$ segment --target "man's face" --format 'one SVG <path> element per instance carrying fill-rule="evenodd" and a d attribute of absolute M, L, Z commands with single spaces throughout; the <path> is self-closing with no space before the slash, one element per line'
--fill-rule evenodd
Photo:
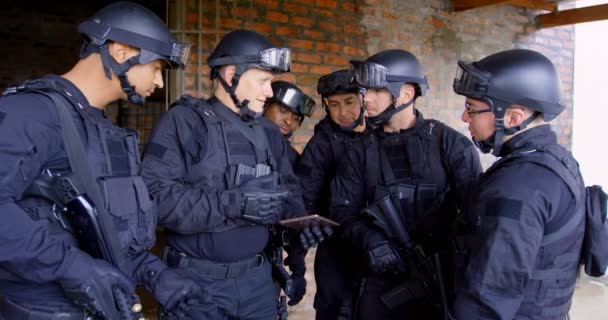
<path fill-rule="evenodd" d="M 267 108 L 264 114 L 264 116 L 270 120 L 278 126 L 280 130 L 283 135 L 290 135 L 298 128 L 299 124 L 300 116 L 296 113 L 285 107 L 280 103 L 276 102 L 272 102 Z"/>
<path fill-rule="evenodd" d="M 494 120 L 495 118 L 494 113 L 486 110 L 490 110 L 489 105 L 479 100 L 468 98 L 466 98 L 465 105 L 465 109 L 460 117 L 462 121 L 468 124 L 468 129 L 470 132 L 472 138 L 476 141 L 484 141 L 491 137 L 495 130 Z"/>
<path fill-rule="evenodd" d="M 360 96 L 355 93 L 343 93 L 341 94 L 335 94 L 327 97 L 327 111 L 332 121 L 339 126 L 347 126 L 349 125 L 358 119 L 361 111 L 361 103 Z"/>
<path fill-rule="evenodd" d="M 261 113 L 264 109 L 265 101 L 273 96 L 273 90 L 272 92 L 271 82 L 274 77 L 273 73 L 268 71 L 255 68 L 251 68 L 241 75 L 236 92 L 237 98 L 242 102 L 248 99 L 249 103 L 248 108 L 255 112 Z"/>
<path fill-rule="evenodd" d="M 367 89 L 363 99 L 369 116 L 372 117 L 378 116 L 392 104 L 392 96 L 389 90 L 385 88 L 377 89 L 369 88 L 371 89 Z"/>
<path fill-rule="evenodd" d="M 163 79 L 163 71 L 166 63 L 161 60 L 156 60 L 143 65 L 141 64 L 136 64 L 126 72 L 127 78 L 132 86 L 134 86 L 137 93 L 144 97 L 149 97 L 154 92 L 156 88 L 163 88 L 164 84 Z"/>

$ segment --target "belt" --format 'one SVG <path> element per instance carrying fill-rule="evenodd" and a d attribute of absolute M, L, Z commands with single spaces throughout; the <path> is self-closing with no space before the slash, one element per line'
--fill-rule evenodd
<path fill-rule="evenodd" d="M 199 259 L 187 256 L 187 255 L 172 248 L 167 247 L 165 251 L 164 258 L 168 266 L 176 268 L 192 268 L 204 275 L 215 279 L 223 279 L 236 278 L 252 270 L 259 269 L 265 263 L 265 257 L 261 254 L 256 254 L 255 256 L 240 261 L 227 263 L 216 262 L 208 260 Z"/>
<path fill-rule="evenodd" d="M 86 316 L 84 312 L 75 312 L 55 311 L 51 313 L 40 310 L 29 309 L 20 305 L 16 304 L 7 298 L 0 297 L 0 318 L 3 317 L 9 320 L 93 320 L 93 318 Z"/>

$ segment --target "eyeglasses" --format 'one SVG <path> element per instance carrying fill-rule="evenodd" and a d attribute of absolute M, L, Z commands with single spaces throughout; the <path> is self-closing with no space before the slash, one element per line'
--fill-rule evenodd
<path fill-rule="evenodd" d="M 465 110 L 469 117 L 472 117 L 474 115 L 488 112 L 492 112 L 492 110 L 490 109 L 485 109 L 483 110 L 479 110 L 473 111 Z"/>

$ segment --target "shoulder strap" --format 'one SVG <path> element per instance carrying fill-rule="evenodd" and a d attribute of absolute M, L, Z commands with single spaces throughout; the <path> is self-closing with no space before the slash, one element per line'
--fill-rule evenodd
<path fill-rule="evenodd" d="M 70 112 L 68 108 L 73 108 L 72 103 L 65 103 L 69 101 L 68 99 L 56 91 L 52 93 L 47 90 L 31 90 L 44 95 L 51 99 L 57 108 L 61 124 L 62 134 L 65 147 L 72 173 L 72 177 L 77 183 L 81 185 L 85 193 L 92 201 L 98 214 L 108 218 L 109 215 L 105 209 L 102 195 L 99 186 L 96 182 L 89 165 L 89 161 L 86 155 L 81 136 L 76 127 Z M 103 237 L 102 241 L 108 246 L 109 251 L 104 258 L 120 269 L 124 270 L 123 266 L 119 265 L 122 261 L 113 257 L 113 253 L 121 252 L 121 247 L 115 235 L 117 234 L 113 224 L 106 219 L 96 219 L 103 231 L 98 236 Z"/>
<path fill-rule="evenodd" d="M 543 236 L 542 245 L 547 245 L 556 242 L 574 230 L 579 224 L 584 217 L 584 212 L 580 213 L 578 212 L 580 208 L 585 206 L 584 198 L 585 194 L 581 192 L 585 186 L 581 185 L 580 179 L 576 179 L 578 166 L 576 162 L 567 152 L 557 145 L 553 145 L 546 147 L 538 148 L 536 151 L 540 153 L 531 152 L 527 154 L 526 160 L 544 167 L 552 171 L 563 180 L 566 184 L 576 202 L 575 207 L 577 211 L 572 216 L 567 219 L 565 223 L 553 230 L 548 230 L 550 231 Z M 540 156 L 544 153 L 550 155 L 550 157 Z"/>

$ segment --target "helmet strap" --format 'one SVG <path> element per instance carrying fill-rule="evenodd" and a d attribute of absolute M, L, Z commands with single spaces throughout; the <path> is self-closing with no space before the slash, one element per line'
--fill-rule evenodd
<path fill-rule="evenodd" d="M 393 99 L 393 103 L 386 109 L 378 115 L 373 117 L 368 117 L 368 121 L 375 126 L 380 126 L 385 124 L 390 121 L 391 118 L 397 113 L 405 109 L 414 103 L 415 97 L 406 103 L 396 107 L 395 108 L 396 100 L 394 97 Z"/>
<path fill-rule="evenodd" d="M 116 74 L 120 82 L 122 90 L 127 96 L 127 100 L 132 103 L 139 105 L 143 105 L 146 99 L 135 91 L 135 87 L 131 85 L 127 77 L 126 72 L 135 65 L 139 63 L 139 54 L 130 58 L 126 61 L 120 64 L 116 62 L 114 58 L 109 54 L 109 50 L 107 44 L 98 46 L 98 52 L 100 53 L 105 74 L 108 79 L 112 80 L 111 69 Z"/>
<path fill-rule="evenodd" d="M 231 82 L 232 86 L 229 86 L 225 79 L 220 75 L 218 75 L 218 79 L 220 83 L 224 89 L 230 96 L 232 100 L 235 105 L 239 110 L 240 116 L 242 120 L 248 122 L 258 118 L 262 116 L 264 112 L 255 112 L 248 108 L 249 100 L 245 100 L 241 102 L 236 95 L 236 89 L 239 83 L 240 75 L 236 74 L 232 78 Z"/>

